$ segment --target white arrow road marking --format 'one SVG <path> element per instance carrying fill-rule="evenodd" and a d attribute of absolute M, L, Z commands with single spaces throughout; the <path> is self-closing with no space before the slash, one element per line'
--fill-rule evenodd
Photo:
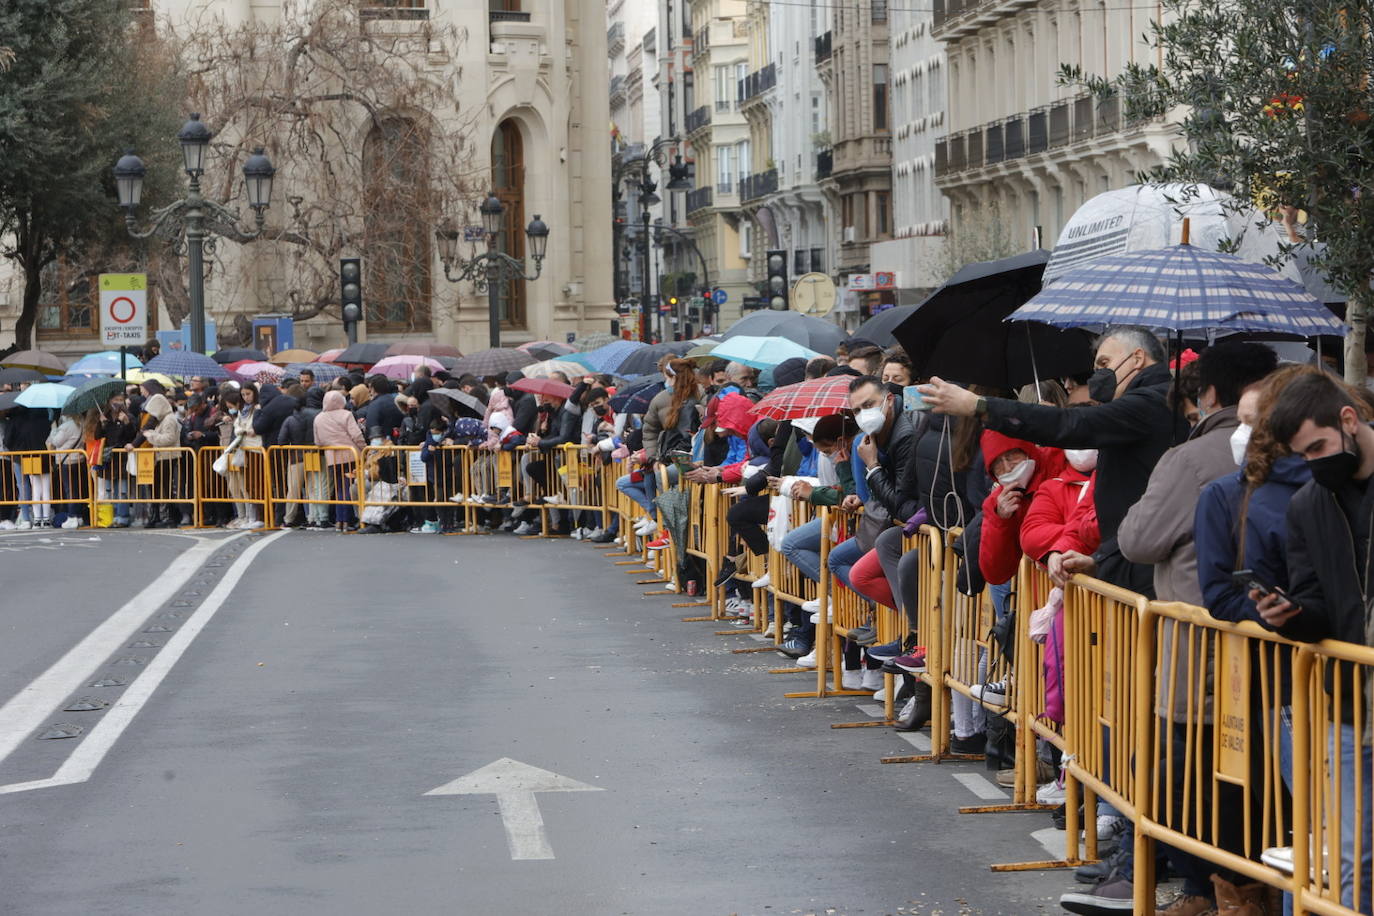
<path fill-rule="evenodd" d="M 572 792 L 605 790 L 508 758 L 503 758 L 427 792 L 426 796 L 495 794 L 506 834 L 510 855 L 513 860 L 555 859 L 555 855 L 548 841 L 535 792 Z"/>

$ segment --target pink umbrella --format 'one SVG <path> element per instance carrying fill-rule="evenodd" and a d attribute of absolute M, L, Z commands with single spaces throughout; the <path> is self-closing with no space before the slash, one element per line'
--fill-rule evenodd
<path fill-rule="evenodd" d="M 343 348 L 333 348 L 325 351 L 315 358 L 314 362 L 332 362 L 343 352 Z"/>
<path fill-rule="evenodd" d="M 407 354 L 387 357 L 376 363 L 369 372 L 383 375 L 394 380 L 408 381 L 417 365 L 427 365 L 433 373 L 444 369 L 443 365 L 436 360 L 428 357 Z"/>
<path fill-rule="evenodd" d="M 268 362 L 260 361 L 246 361 L 226 366 L 240 382 L 260 382 L 265 380 L 274 382 L 280 379 L 284 372 L 283 368 Z"/>

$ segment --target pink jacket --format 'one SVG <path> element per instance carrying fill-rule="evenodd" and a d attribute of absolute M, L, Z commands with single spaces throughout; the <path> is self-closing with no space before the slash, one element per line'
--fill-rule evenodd
<path fill-rule="evenodd" d="M 325 393 L 322 410 L 316 417 L 314 423 L 315 442 L 317 446 L 324 447 L 335 446 L 326 452 L 326 461 L 329 466 L 355 460 L 349 453 L 336 447 L 356 449 L 360 455 L 365 443 L 358 422 L 351 412 L 346 409 L 343 394 L 335 389 Z"/>

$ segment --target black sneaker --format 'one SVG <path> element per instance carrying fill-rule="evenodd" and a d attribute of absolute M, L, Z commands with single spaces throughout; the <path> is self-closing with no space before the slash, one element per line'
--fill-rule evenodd
<path fill-rule="evenodd" d="M 918 679 L 914 679 L 914 687 L 911 696 L 911 706 L 906 717 L 899 717 L 894 728 L 898 731 L 916 731 L 922 729 L 928 724 L 931 713 L 931 689 L 929 685 Z M 898 698 L 902 698 L 902 691 L 898 692 Z"/>
<path fill-rule="evenodd" d="M 899 656 L 903 654 L 903 645 L 901 640 L 897 640 L 880 646 L 871 646 L 867 648 L 866 653 L 870 659 L 877 661 L 886 661 Z"/>
<path fill-rule="evenodd" d="M 1116 845 L 1109 855 L 1099 861 L 1080 866 L 1074 872 L 1075 879 L 1080 883 L 1092 885 L 1098 884 L 1104 879 L 1118 866 L 1124 862 L 1126 855 L 1119 845 Z"/>
<path fill-rule="evenodd" d="M 870 626 L 860 626 L 849 631 L 849 638 L 856 644 L 862 647 L 871 645 L 875 643 L 877 638 L 876 630 Z"/>
<path fill-rule="evenodd" d="M 1084 916 L 1107 916 L 1114 913 L 1129 913 L 1133 911 L 1133 903 L 1134 897 L 1132 880 L 1114 871 L 1089 891 L 1076 891 L 1067 893 L 1061 896 L 1060 905 L 1066 911 Z"/>
<path fill-rule="evenodd" d="M 952 736 L 950 743 L 950 753 L 964 755 L 984 755 L 986 750 L 986 734 L 981 732 L 965 738 Z"/>
<path fill-rule="evenodd" d="M 810 652 L 812 647 L 809 643 L 796 636 L 790 636 L 781 644 L 776 648 L 779 652 L 791 658 L 798 658 Z"/>
<path fill-rule="evenodd" d="M 737 571 L 737 565 L 733 559 L 727 557 L 723 561 L 719 571 L 713 583 L 716 588 L 722 587 L 732 579 Z"/>

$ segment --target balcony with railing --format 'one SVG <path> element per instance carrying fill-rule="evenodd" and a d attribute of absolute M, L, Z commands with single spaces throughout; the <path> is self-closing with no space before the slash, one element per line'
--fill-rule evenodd
<path fill-rule="evenodd" d="M 1036 5 L 1037 0 L 933 0 L 932 34 L 936 39 L 945 41 L 975 32 L 985 25 L 995 22 L 1024 8 Z"/>
<path fill-rule="evenodd" d="M 776 192 L 779 187 L 778 173 L 775 168 L 768 171 L 745 176 L 741 181 L 739 195 L 742 202 L 754 201 Z"/>
<path fill-rule="evenodd" d="M 625 101 L 626 85 L 627 81 L 625 76 L 618 75 L 611 78 L 609 86 L 609 94 L 612 104 Z"/>
<path fill-rule="evenodd" d="M 713 189 L 709 185 L 686 193 L 686 211 L 689 216 L 698 211 L 711 207 L 713 203 Z"/>
<path fill-rule="evenodd" d="M 776 86 L 776 69 L 775 64 L 771 63 L 765 67 L 750 73 L 738 82 L 738 99 L 741 104 L 751 101 Z"/>
<path fill-rule="evenodd" d="M 531 22 L 531 14 L 529 11 L 509 10 L 490 10 L 489 15 L 489 23 L 527 23 Z"/>
<path fill-rule="evenodd" d="M 828 31 L 814 39 L 814 50 L 816 63 L 819 64 L 830 59 L 832 52 L 832 45 L 833 37 L 832 32 Z"/>
<path fill-rule="evenodd" d="M 610 25 L 607 31 L 608 54 L 612 55 L 616 55 L 622 52 L 625 46 L 625 25 L 623 21 L 617 21 Z"/>
<path fill-rule="evenodd" d="M 998 163 L 1014 161 L 1099 137 L 1110 136 L 1136 125 L 1124 117 L 1119 98 L 1098 99 L 1092 96 L 1081 96 L 950 135 L 936 143 L 936 177 L 940 178 Z"/>
<path fill-rule="evenodd" d="M 369 0 L 361 6 L 360 12 L 362 20 L 428 20 L 430 15 L 425 0 Z"/>
<path fill-rule="evenodd" d="M 697 57 L 706 54 L 710 48 L 710 28 L 708 26 L 700 29 L 692 35 L 692 56 Z"/>
<path fill-rule="evenodd" d="M 711 123 L 711 110 L 710 106 L 702 106 L 687 114 L 685 121 L 685 131 L 689 135 L 710 125 Z"/>

